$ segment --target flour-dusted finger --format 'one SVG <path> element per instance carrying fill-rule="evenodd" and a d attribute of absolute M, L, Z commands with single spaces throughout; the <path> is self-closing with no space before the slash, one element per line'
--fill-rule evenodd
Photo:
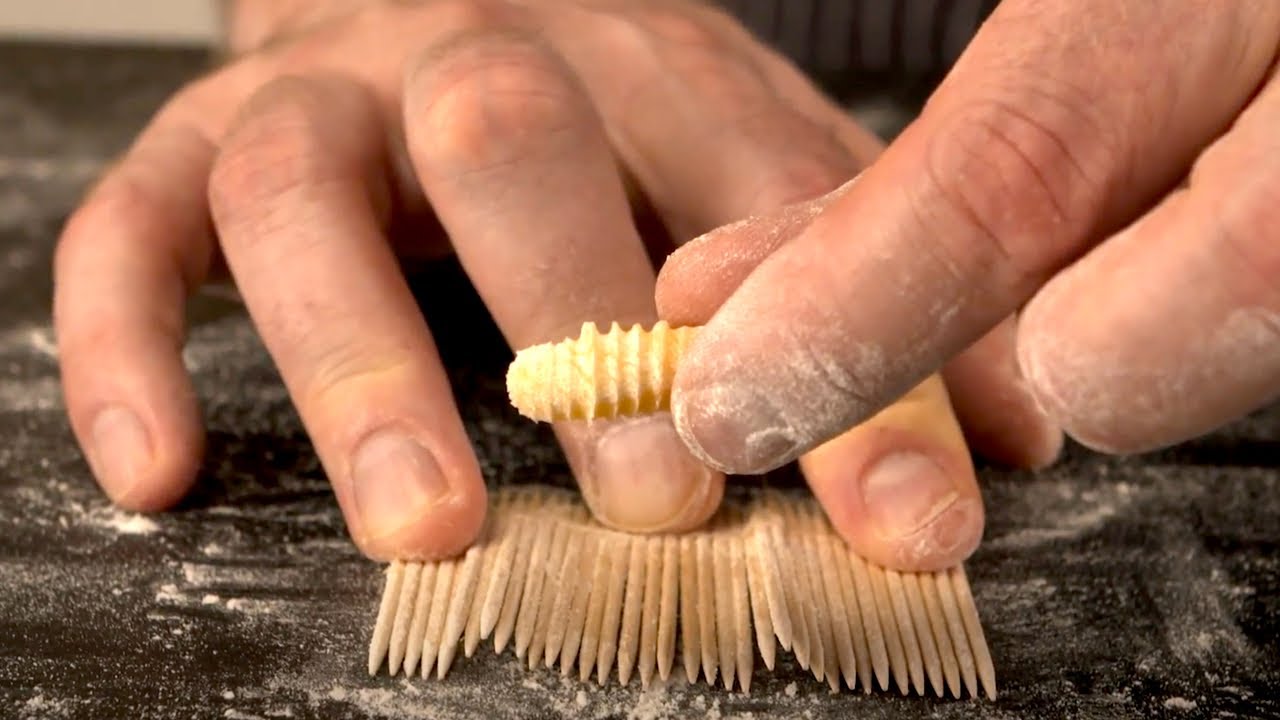
<path fill-rule="evenodd" d="M 1081 443 L 1101 451 L 1127 453 L 1150 451 L 1204 434 L 1280 398 L 1280 206 L 1280 146 L 1275 129 L 1280 121 L 1280 80 L 1273 77 L 1231 129 L 1199 157 L 1184 187 L 1176 190 L 1147 215 L 1110 239 L 1044 287 L 1023 311 L 1018 341 L 1020 365 L 1044 407 Z"/>

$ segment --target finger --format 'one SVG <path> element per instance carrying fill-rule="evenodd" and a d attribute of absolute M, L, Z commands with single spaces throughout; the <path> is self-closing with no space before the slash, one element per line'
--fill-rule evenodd
<path fill-rule="evenodd" d="M 759 472 L 780 465 L 878 411 L 1008 316 L 1044 281 L 1107 228 L 1114 226 L 1175 181 L 1198 148 L 1229 123 L 1265 72 L 1275 48 L 1260 41 L 1280 30 L 1280 6 L 1266 4 L 1125 6 L 1097 1 L 1049 7 L 1012 2 L 1001 4 L 917 121 L 866 171 L 853 189 L 818 216 L 799 238 L 776 251 L 746 279 L 694 342 L 675 382 L 672 412 L 681 435 L 704 461 L 729 472 Z M 1116 72 L 1118 67 L 1140 67 L 1138 74 Z M 1144 56 L 1137 65 L 1131 55 L 1139 45 Z M 1239 69 L 1222 78 L 1223 63 Z"/>
<path fill-rule="evenodd" d="M 1152 212 L 1098 248 L 1047 285 L 1024 311 L 1019 338 L 1019 361 L 1041 401 L 1073 437 L 1091 448 L 1109 452 L 1144 452 L 1195 437 L 1275 400 L 1280 394 L 1280 229 L 1280 144 L 1274 131 L 1280 121 L 1280 83 L 1273 82 L 1228 134 L 1209 148 L 1197 163 L 1185 188 L 1174 192 Z"/>
<path fill-rule="evenodd" d="M 378 559 L 436 558 L 457 553 L 473 540 L 484 517 L 486 495 L 478 465 L 462 425 L 433 343 L 383 234 L 389 195 L 383 127 L 373 101 L 360 86 L 338 77 L 283 78 L 265 85 L 248 103 L 226 138 L 210 179 L 211 206 L 230 269 L 268 349 L 279 368 L 334 487 L 354 540 L 365 553 Z"/>
<path fill-rule="evenodd" d="M 774 212 L 748 218 L 717 228 L 690 241 L 674 251 L 663 265 L 656 280 L 655 299 L 660 316 L 675 326 L 704 324 L 709 321 L 719 307 L 730 297 L 757 266 L 778 249 L 798 236 L 819 213 L 851 186 L 847 184 L 838 190 L 814 199 L 789 205 Z"/>
<path fill-rule="evenodd" d="M 59 241 L 55 258 L 54 320 L 65 399 L 71 426 L 99 483 L 114 503 L 139 512 L 164 509 L 176 503 L 194 483 L 204 443 L 194 388 L 181 359 L 186 298 L 204 281 L 213 251 L 204 188 L 214 149 L 199 131 L 173 123 L 158 123 L 141 135 L 129 152 L 108 172 L 69 221 Z"/>
<path fill-rule="evenodd" d="M 876 563 L 904 571 L 931 571 L 953 566 L 969 556 L 981 540 L 984 516 L 980 494 L 967 446 L 948 401 L 947 392 L 940 377 L 934 375 L 882 412 L 800 457 L 800 464 L 811 487 L 832 523 L 854 550 Z"/>
<path fill-rule="evenodd" d="M 630 217 L 626 195 L 597 114 L 563 62 L 537 41 L 518 33 L 487 31 L 458 34 L 430 48 L 406 81 L 405 124 L 413 165 L 470 278 L 514 348 L 578 335 L 584 321 L 652 324 L 657 319 L 653 302 L 654 271 Z M 632 531 L 667 531 L 687 529 L 703 522 L 717 508 L 725 478 L 696 461 L 679 440 L 668 414 L 613 422 L 559 424 L 556 429 L 589 506 L 605 524 Z"/>
<path fill-rule="evenodd" d="M 944 372 L 953 406 L 967 437 L 978 452 L 995 461 L 1021 467 L 1040 467 L 1051 463 L 1062 448 L 1062 432 L 1043 411 L 1018 371 L 1015 356 L 1015 325 L 1012 317 L 947 364 Z M 659 274 L 655 295 L 660 317 L 675 325 L 701 325 L 707 323 L 756 266 L 783 245 L 797 237 L 826 206 L 853 186 L 850 182 L 834 193 L 769 214 L 726 225 L 685 244 L 671 255 Z"/>
<path fill-rule="evenodd" d="M 1018 326 L 1016 317 L 1011 315 L 975 343 L 946 364 L 943 373 L 953 408 L 968 441 L 977 452 L 990 460 L 1014 467 L 1041 468 L 1052 464 L 1060 454 L 1063 444 L 1063 433 L 1057 422 L 1045 412 L 1019 368 L 1016 355 Z"/>
<path fill-rule="evenodd" d="M 857 173 L 858 162 L 830 131 L 793 110 L 776 94 L 752 57 L 743 54 L 714 26 L 681 7 L 652 4 L 631 9 L 625 14 L 581 10 L 565 13 L 547 29 L 581 77 L 615 138 L 617 153 L 679 244 L 720 225 L 828 193 Z"/>

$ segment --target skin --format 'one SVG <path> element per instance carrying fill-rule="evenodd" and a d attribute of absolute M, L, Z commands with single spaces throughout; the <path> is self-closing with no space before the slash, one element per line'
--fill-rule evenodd
<path fill-rule="evenodd" d="M 1090 448 L 1112 453 L 1149 452 L 1205 433 L 1280 398 L 1280 140 L 1280 83 L 1276 72 L 1280 33 L 1280 5 L 1266 1 L 1129 3 L 1008 0 L 1000 5 L 917 119 L 846 192 L 832 198 L 784 243 L 748 257 L 702 309 L 709 323 L 677 375 L 672 405 L 676 426 L 698 457 L 730 472 L 762 472 L 806 453 L 871 417 L 914 383 L 943 367 L 958 380 L 1008 362 L 1007 354 L 956 356 L 984 334 L 1016 347 L 1016 373 L 1054 425 Z M 707 281 L 697 240 L 673 255 L 658 279 L 658 297 L 697 294 L 696 284 Z M 730 255 L 753 243 L 752 227 L 774 221 L 768 213 L 714 239 Z M 799 378 L 788 365 L 797 356 L 816 358 L 828 370 L 823 374 Z M 798 419 L 803 431 L 770 439 L 763 431 Z M 866 362 L 867 357 L 894 358 L 883 366 Z"/>
<path fill-rule="evenodd" d="M 652 323 L 660 317 L 719 328 L 743 306 L 742 289 L 785 248 L 805 242 L 815 216 L 826 217 L 862 192 L 846 182 L 878 158 L 882 146 L 796 71 L 728 17 L 698 2 L 441 0 L 295 3 L 261 1 L 231 6 L 228 62 L 174 95 L 88 195 L 68 222 L 55 255 L 55 317 L 68 417 L 95 476 L 116 504 L 142 512 L 168 509 L 190 489 L 204 450 L 197 401 L 180 355 L 185 300 L 207 282 L 234 282 L 304 421 L 356 544 L 371 558 L 431 559 L 456 554 L 473 542 L 486 512 L 483 481 L 428 328 L 401 275 L 401 261 L 455 253 L 513 348 L 573 336 L 584 320 Z M 982 507 L 961 419 L 975 448 L 1018 465 L 1043 465 L 1056 455 L 1061 437 L 1020 378 L 1008 327 L 976 341 L 945 374 L 897 384 L 901 401 L 840 430 L 802 460 L 802 469 L 835 525 L 863 555 L 901 570 L 943 567 L 967 557 L 982 535 Z M 687 530 L 707 520 L 721 501 L 725 477 L 692 454 L 666 415 L 555 428 L 588 505 L 606 525 L 639 532 Z M 680 241 L 699 235 L 657 286 L 655 264 Z M 761 335 L 789 319 L 774 317 L 742 343 L 719 341 L 744 359 Z M 732 222 L 781 210 L 781 221 L 737 227 Z M 682 376 L 686 398 L 706 360 Z M 883 296 L 879 313 L 903 314 Z"/>

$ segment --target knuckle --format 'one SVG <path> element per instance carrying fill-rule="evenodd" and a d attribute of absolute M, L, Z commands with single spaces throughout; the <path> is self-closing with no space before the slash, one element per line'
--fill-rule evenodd
<path fill-rule="evenodd" d="M 609 10 L 597 8 L 590 15 L 589 32 L 598 39 L 601 46 L 610 48 L 618 58 L 625 58 L 625 62 L 634 68 L 639 62 L 643 70 L 651 71 L 656 64 L 655 36 L 653 30 L 641 22 L 631 14 L 624 14 Z"/>
<path fill-rule="evenodd" d="M 507 0 L 441 0 L 430 5 L 430 14 L 432 22 L 436 27 L 444 27 L 465 30 L 479 31 L 503 25 L 512 19 L 515 9 Z"/>
<path fill-rule="evenodd" d="M 1081 134 L 1064 132 L 1069 123 L 1050 120 L 1006 102 L 992 100 L 969 105 L 952 117 L 930 141 L 925 162 L 925 187 L 922 214 L 944 225 L 948 231 L 937 236 L 959 238 L 965 243 L 979 242 L 979 247 L 956 248 L 958 255 L 996 263 L 1018 283 L 1040 277 L 1067 259 L 1101 203 L 1101 186 L 1088 170 L 1093 164 L 1078 156 Z"/>
<path fill-rule="evenodd" d="M 337 409 L 359 406 L 354 402 L 361 393 L 375 386 L 393 387 L 396 379 L 407 378 L 412 370 L 412 362 L 405 353 L 370 349 L 367 343 L 353 339 L 347 340 L 327 340 L 313 337 L 309 341 L 309 350 L 306 354 L 311 370 L 301 392 L 311 406 L 321 405 Z"/>
<path fill-rule="evenodd" d="M 116 171 L 108 174 L 89 194 L 83 203 L 69 216 L 57 245 L 56 255 L 57 265 L 62 265 L 66 259 L 99 244 L 102 228 L 127 227 L 132 219 L 143 216 L 161 200 L 154 185 L 141 182 L 134 174 Z"/>
<path fill-rule="evenodd" d="M 571 133 L 583 123 L 584 109 L 566 69 L 540 46 L 523 38 L 487 32 L 462 38 L 435 50 L 414 76 L 408 95 L 419 121 L 410 123 L 410 149 L 431 159 L 432 164 L 450 173 L 482 171 L 511 164 L 546 146 L 551 138 Z"/>
<path fill-rule="evenodd" d="M 276 80 L 263 87 L 248 104 L 241 119 L 228 134 L 211 170 L 209 181 L 210 207 L 216 218 L 231 219 L 246 208 L 254 207 L 317 181 L 324 169 L 322 162 L 324 141 L 317 121 L 324 104 L 323 99 L 309 83 L 301 79 L 285 77 Z"/>
<path fill-rule="evenodd" d="M 222 75 L 218 73 L 211 73 L 194 80 L 180 89 L 160 107 L 155 116 L 154 125 L 161 126 L 183 124 L 195 124 L 204 120 L 216 108 L 218 101 L 223 100 L 226 94 Z"/>
<path fill-rule="evenodd" d="M 286 366 L 295 369 L 291 374 L 300 408 L 338 410 L 347 407 L 358 407 L 360 396 L 377 387 L 392 387 L 410 377 L 416 366 L 407 345 L 390 342 L 371 342 L 359 318 L 345 317 L 341 309 L 330 305 L 308 304 L 299 311 L 297 306 L 286 308 L 282 300 L 276 309 L 263 313 L 258 325 L 262 336 L 287 356 Z"/>
<path fill-rule="evenodd" d="M 716 48 L 723 44 L 720 34 L 706 18 L 694 14 L 685 9 L 658 6 L 644 12 L 643 22 L 650 31 L 667 42 L 688 47 L 705 49 Z"/>
<path fill-rule="evenodd" d="M 635 25 L 641 36 L 638 41 L 647 46 L 647 55 L 654 57 L 653 81 L 669 82 L 672 75 L 707 102 L 730 108 L 747 108 L 749 112 L 757 112 L 763 107 L 775 107 L 777 103 L 753 60 L 742 55 L 727 37 L 728 33 L 715 19 L 719 11 L 707 9 L 671 8 L 648 9 Z"/>

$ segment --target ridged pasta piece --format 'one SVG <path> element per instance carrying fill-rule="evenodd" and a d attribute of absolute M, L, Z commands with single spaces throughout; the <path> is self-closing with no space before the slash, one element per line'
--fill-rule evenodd
<path fill-rule="evenodd" d="M 849 551 L 810 496 L 801 499 L 775 491 L 751 492 L 730 500 L 707 527 L 679 536 L 634 536 L 600 527 L 573 493 L 547 488 L 506 488 L 495 494 L 494 512 L 481 543 L 462 556 L 434 563 L 393 562 L 389 566 L 367 659 L 370 675 L 385 665 L 389 674 L 446 676 L 460 649 L 475 649 L 492 634 L 497 653 L 514 640 L 514 653 L 528 665 L 570 676 L 575 668 L 580 681 L 628 683 L 638 673 L 641 686 L 667 679 L 678 660 L 688 681 L 749 692 L 757 653 L 770 670 L 779 651 L 792 652 L 803 669 L 832 688 L 895 689 L 903 693 L 996 697 L 995 671 L 963 566 L 933 573 L 896 573 L 871 565 Z"/>
<path fill-rule="evenodd" d="M 658 412 L 669 409 L 671 386 L 680 358 L 700 327 L 672 327 L 663 320 L 647 329 L 637 324 L 626 330 L 614 322 L 607 333 L 600 333 L 594 323 L 584 323 L 579 337 L 529 347 L 518 351 L 507 372 L 507 388 L 511 404 L 523 415 L 536 421 L 589 420 Z"/>

